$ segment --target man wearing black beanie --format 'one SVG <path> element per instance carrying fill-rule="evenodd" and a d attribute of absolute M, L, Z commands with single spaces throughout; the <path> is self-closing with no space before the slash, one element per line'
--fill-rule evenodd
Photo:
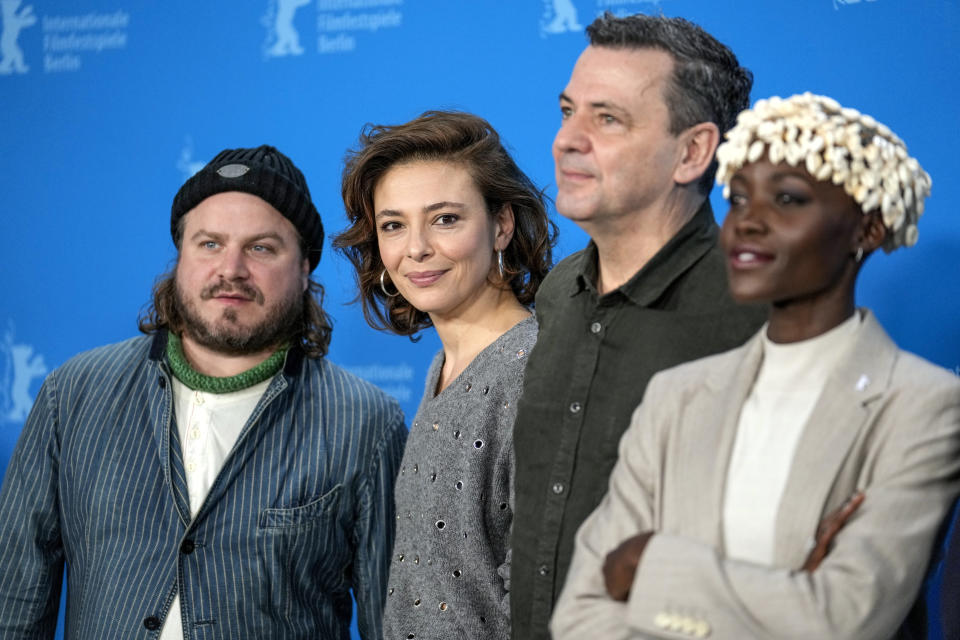
<path fill-rule="evenodd" d="M 0 496 L 0 637 L 54 637 L 63 571 L 67 564 L 67 636 L 74 638 L 348 638 L 351 613 L 350 590 L 356 598 L 360 636 L 378 639 L 393 532 L 393 486 L 406 436 L 402 413 L 393 399 L 325 360 L 332 327 L 320 304 L 323 288 L 309 277 L 319 260 L 325 234 L 302 173 L 275 147 L 225 150 L 181 187 L 172 205 L 171 231 L 178 253 L 175 269 L 156 283 L 152 303 L 139 321 L 143 336 L 77 355 L 47 377 L 14 452 Z"/>

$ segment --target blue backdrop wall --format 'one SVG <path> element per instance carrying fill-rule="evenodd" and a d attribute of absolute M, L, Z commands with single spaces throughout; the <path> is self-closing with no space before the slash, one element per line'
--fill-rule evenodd
<path fill-rule="evenodd" d="M 131 336 L 154 279 L 169 267 L 175 254 L 168 233 L 169 203 L 183 181 L 222 148 L 271 143 L 292 157 L 306 175 L 329 236 L 345 225 L 338 189 L 342 158 L 365 122 L 400 123 L 431 107 L 473 110 L 491 121 L 511 146 L 520 165 L 551 195 L 554 191 L 550 145 L 559 121 L 557 98 L 585 41 L 582 29 L 601 11 L 661 13 L 691 18 L 726 43 L 755 74 L 754 98 L 808 91 L 827 94 L 892 126 L 934 179 L 917 247 L 869 260 L 860 281 L 859 302 L 872 308 L 900 345 L 954 371 L 960 364 L 960 301 L 957 284 L 960 229 L 953 210 L 960 191 L 952 173 L 957 172 L 960 5 L 954 0 L 727 0 L 287 0 L 134 2 L 130 0 L 0 0 L 3 30 L 0 39 L 0 227 L 5 253 L 0 281 L 0 471 L 4 468 L 44 375 L 78 351 Z M 331 358 L 394 394 L 411 417 L 417 405 L 426 368 L 438 342 L 431 332 L 419 343 L 369 330 L 354 304 L 352 269 L 328 247 L 316 275 L 327 286 L 327 307 L 336 319 Z M 573 225 L 561 220 L 558 259 L 582 247 L 587 238 Z M 718 217 L 727 208 L 714 194 Z"/>

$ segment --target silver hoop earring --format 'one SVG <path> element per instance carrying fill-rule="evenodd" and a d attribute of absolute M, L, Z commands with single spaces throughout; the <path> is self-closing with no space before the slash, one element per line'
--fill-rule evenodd
<path fill-rule="evenodd" d="M 497 255 L 498 269 L 501 280 L 504 278 L 504 271 L 503 250 L 498 250 Z"/>
<path fill-rule="evenodd" d="M 860 263 L 862 260 L 864 255 L 864 251 L 862 246 L 858 247 L 857 251 L 854 257 L 855 263 Z"/>
<path fill-rule="evenodd" d="M 385 284 L 385 277 L 386 271 L 385 269 L 381 272 L 380 281 L 380 287 L 384 294 L 388 297 L 396 297 L 399 293 L 399 289 L 392 294 L 387 291 Z"/>

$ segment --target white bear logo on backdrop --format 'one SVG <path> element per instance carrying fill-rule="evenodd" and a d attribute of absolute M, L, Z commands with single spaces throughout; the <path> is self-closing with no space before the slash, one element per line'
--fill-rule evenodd
<path fill-rule="evenodd" d="M 300 43 L 299 34 L 293 24 L 295 14 L 298 9 L 309 4 L 310 0 L 271 0 L 267 12 L 261 21 L 268 30 L 267 40 L 264 46 L 264 53 L 266 57 L 281 57 L 291 55 L 302 55 L 304 50 Z"/>
<path fill-rule="evenodd" d="M 195 160 L 193 156 L 194 152 L 192 137 L 188 135 L 185 138 L 184 146 L 181 151 L 180 156 L 176 164 L 176 168 L 183 174 L 183 179 L 187 180 L 203 168 L 208 162 L 201 160 Z"/>
<path fill-rule="evenodd" d="M 22 29 L 34 25 L 37 19 L 33 12 L 32 4 L 20 9 L 22 0 L 0 0 L 0 7 L 2 11 L 3 28 L 0 37 L 0 74 L 27 73 L 29 68 L 24 61 L 24 54 L 17 41 Z"/>
<path fill-rule="evenodd" d="M 42 355 L 36 353 L 32 345 L 15 343 L 13 326 L 11 322 L 0 344 L 0 420 L 21 423 L 25 420 L 35 400 L 29 391 L 33 381 L 46 375 L 49 371 Z"/>
<path fill-rule="evenodd" d="M 548 34 L 556 34 L 582 31 L 584 27 L 579 22 L 576 8 L 571 0 L 545 0 L 544 16 L 541 20 L 541 35 Z"/>
<path fill-rule="evenodd" d="M 833 0 L 833 5 L 836 11 L 839 9 L 840 5 L 850 5 L 857 4 L 861 2 L 875 2 L 878 0 Z"/>

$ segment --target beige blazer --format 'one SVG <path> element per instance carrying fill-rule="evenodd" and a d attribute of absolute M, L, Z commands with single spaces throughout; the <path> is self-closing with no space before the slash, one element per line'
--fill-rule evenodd
<path fill-rule="evenodd" d="M 960 378 L 896 347 L 870 312 L 863 310 L 864 320 L 855 345 L 829 379 L 800 438 L 776 519 L 774 567 L 724 558 L 721 520 L 725 480 L 741 407 L 750 390 L 763 357 L 759 335 L 739 349 L 670 369 L 654 377 L 620 444 L 619 457 L 604 500 L 579 530 L 571 569 L 550 626 L 556 640 L 711 637 L 716 639 L 787 638 L 814 640 L 892 638 L 918 592 L 939 525 L 960 489 Z M 625 539 L 647 529 L 656 531 L 643 554 L 627 604 L 614 602 L 606 596 L 601 570 L 605 555 Z M 811 546 L 819 521 L 859 489 L 865 490 L 865 501 L 836 538 L 827 558 L 813 574 L 799 571 Z"/>

